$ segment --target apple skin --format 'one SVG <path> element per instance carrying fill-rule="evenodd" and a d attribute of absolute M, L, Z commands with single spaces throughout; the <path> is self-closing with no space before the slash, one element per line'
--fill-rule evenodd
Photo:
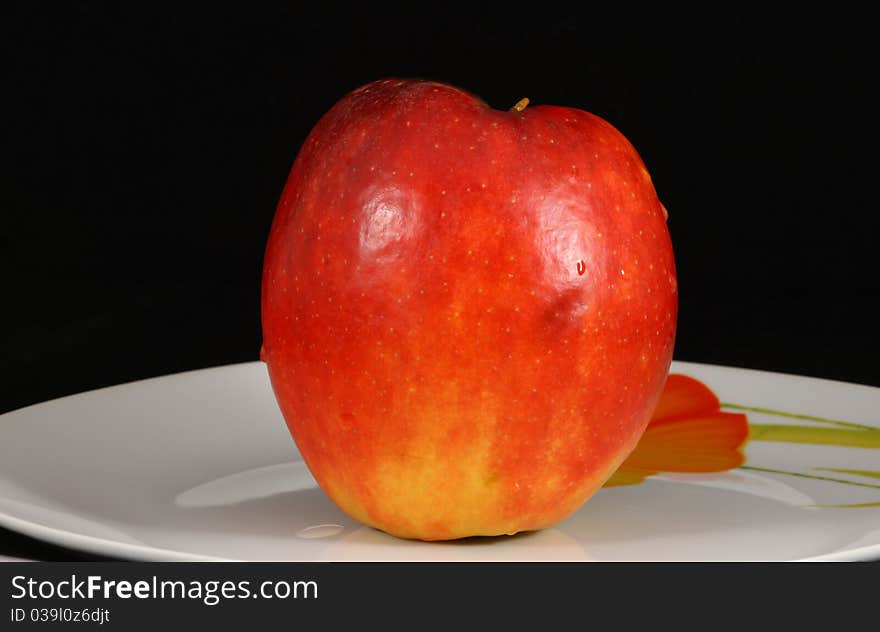
<path fill-rule="evenodd" d="M 658 401 L 672 359 L 677 313 L 677 282 L 666 214 L 639 155 L 621 133 L 599 117 L 577 109 L 546 106 L 499 112 L 464 90 L 433 82 L 390 79 L 371 83 L 343 97 L 315 126 L 299 152 L 277 207 L 266 250 L 262 288 L 263 357 L 281 410 L 304 460 L 320 486 L 341 509 L 359 521 L 403 538 L 440 540 L 541 529 L 567 517 L 592 495 L 635 447 Z"/>

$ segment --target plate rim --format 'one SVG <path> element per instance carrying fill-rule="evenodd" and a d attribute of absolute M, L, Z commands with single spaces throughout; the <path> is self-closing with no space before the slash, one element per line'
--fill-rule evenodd
<path fill-rule="evenodd" d="M 2 424 L 5 416 L 24 411 L 31 408 L 113 389 L 117 389 L 141 383 L 169 380 L 190 374 L 216 371 L 238 367 L 254 366 L 264 364 L 262 360 L 250 360 L 241 362 L 213 365 L 170 373 L 130 380 L 60 396 L 8 410 L 0 413 L 0 424 Z M 832 385 L 876 391 L 880 391 L 880 386 L 874 386 L 866 384 L 800 374 L 711 363 L 673 359 L 669 372 L 672 373 L 675 367 L 706 367 L 744 373 L 756 373 L 799 380 L 805 380 L 823 382 Z"/>

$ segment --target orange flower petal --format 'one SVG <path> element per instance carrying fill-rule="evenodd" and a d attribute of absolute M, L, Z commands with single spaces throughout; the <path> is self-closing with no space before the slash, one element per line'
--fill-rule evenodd
<path fill-rule="evenodd" d="M 619 468 L 623 470 L 662 472 L 715 472 L 728 470 L 741 465 L 744 458 L 739 449 L 749 435 L 746 416 L 742 414 L 716 412 L 685 419 L 662 419 L 650 424 L 636 448 Z"/>
<path fill-rule="evenodd" d="M 685 375 L 677 374 L 669 374 L 658 405 L 654 413 L 651 423 L 665 419 L 697 416 L 706 413 L 712 413 L 719 410 L 720 403 L 717 397 L 707 386 L 695 379 Z"/>
<path fill-rule="evenodd" d="M 700 473 L 725 471 L 743 464 L 744 457 L 740 451 L 748 436 L 749 428 L 745 414 L 720 412 L 720 402 L 713 392 L 699 381 L 685 375 L 671 374 L 668 378 L 658 406 L 640 441 L 635 449 L 605 484 L 606 487 L 639 484 L 647 477 L 662 472 Z"/>
<path fill-rule="evenodd" d="M 633 470 L 627 470 L 622 466 L 604 483 L 603 487 L 608 487 L 632 485 L 638 484 L 644 481 L 647 476 L 658 473 L 656 472 L 645 472 Z"/>

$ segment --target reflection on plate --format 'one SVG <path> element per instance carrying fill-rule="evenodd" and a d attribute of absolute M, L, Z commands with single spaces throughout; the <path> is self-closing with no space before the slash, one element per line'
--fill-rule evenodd
<path fill-rule="evenodd" d="M 0 525 L 56 544 L 116 557 L 157 560 L 228 559 L 251 560 L 727 560 L 868 559 L 880 557 L 880 389 L 780 374 L 675 362 L 670 383 L 686 406 L 655 418 L 642 443 L 612 481 L 574 515 L 548 530 L 509 537 L 472 539 L 442 543 L 403 541 L 358 524 L 339 511 L 318 487 L 300 459 L 277 408 L 262 363 L 248 363 L 157 378 L 51 401 L 0 416 Z"/>

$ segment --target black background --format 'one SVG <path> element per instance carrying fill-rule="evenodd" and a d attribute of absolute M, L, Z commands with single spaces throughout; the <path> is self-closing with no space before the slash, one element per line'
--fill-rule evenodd
<path fill-rule="evenodd" d="M 880 291 L 877 260 L 877 127 L 875 30 L 866 10 L 856 6 L 686 5 L 638 8 L 616 3 L 510 3 L 500 8 L 410 2 L 408 9 L 285 2 L 220 6 L 73 3 L 5 5 L 1 40 L 8 66 L 2 79 L 4 148 L 12 164 L 3 169 L 0 235 L 0 412 L 79 391 L 172 372 L 257 359 L 260 344 L 259 287 L 263 250 L 277 199 L 299 146 L 319 116 L 348 91 L 382 76 L 424 77 L 460 85 L 503 110 L 525 95 L 534 102 L 580 107 L 608 119 L 636 145 L 668 210 L 677 263 L 681 301 L 676 359 L 772 370 L 879 385 L 875 304 Z"/>

